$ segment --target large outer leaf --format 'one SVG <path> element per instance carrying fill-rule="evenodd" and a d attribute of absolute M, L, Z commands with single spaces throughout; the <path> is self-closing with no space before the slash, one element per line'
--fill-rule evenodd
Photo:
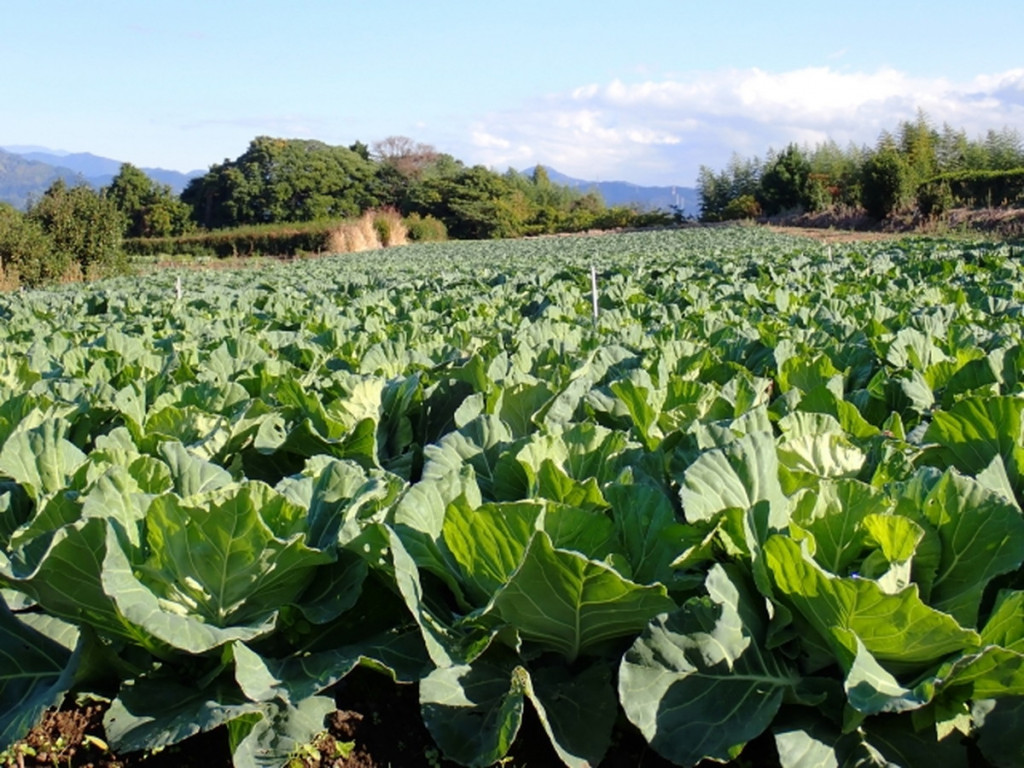
<path fill-rule="evenodd" d="M 603 659 L 572 671 L 561 663 L 529 669 L 505 651 L 499 649 L 475 660 L 473 664 L 436 669 L 420 682 L 420 699 L 425 724 L 447 757 L 468 766 L 488 766 L 504 758 L 521 725 L 524 697 L 530 700 L 556 752 L 564 764 L 573 768 L 585 768 L 598 765 L 609 745 L 617 709 L 608 666 Z"/>
<path fill-rule="evenodd" d="M 481 656 L 473 664 L 437 668 L 420 682 L 420 698 L 423 720 L 434 739 L 448 758 L 467 766 L 483 768 L 503 758 L 515 739 L 522 721 L 524 694 L 528 678 L 527 671 L 503 658 L 493 662 Z"/>
<path fill-rule="evenodd" d="M 0 713 L 0 751 L 25 734 L 39 719 L 46 709 L 59 703 L 71 685 L 78 660 L 78 653 L 53 640 L 25 624 L 9 611 L 4 602 L 0 599 Z"/>
<path fill-rule="evenodd" d="M 539 531 L 532 538 L 519 567 L 493 599 L 488 609 L 516 628 L 523 637 L 558 651 L 571 661 L 590 647 L 608 640 L 640 631 L 653 616 L 673 609 L 675 605 L 662 585 L 643 586 L 627 580 L 606 564 L 588 559 L 577 553 L 555 549 L 546 533 Z"/>
<path fill-rule="evenodd" d="M 200 458 L 190 453 L 186 447 L 179 442 L 165 442 L 160 445 L 159 453 L 170 468 L 175 490 L 182 498 L 222 488 L 232 483 L 232 476 L 221 467 Z"/>
<path fill-rule="evenodd" d="M 903 716 L 872 717 L 856 730 L 844 732 L 837 726 L 814 714 L 801 712 L 780 717 L 773 730 L 781 768 L 917 768 L 921 766 L 941 766 L 945 768 L 967 768 L 968 752 L 953 735 L 939 742 L 931 731 L 916 732 Z"/>
<path fill-rule="evenodd" d="M 193 735 L 213 729 L 243 715 L 259 711 L 260 705 L 247 700 L 233 683 L 223 679 L 217 679 L 204 686 L 192 686 L 178 680 L 165 676 L 158 678 L 141 678 L 125 683 L 104 717 L 104 727 L 112 747 L 125 752 L 152 749 L 178 743 Z"/>
<path fill-rule="evenodd" d="M 116 536 L 105 520 L 94 518 L 67 526 L 56 532 L 48 547 L 31 562 L 5 563 L 0 557 L 0 582 L 5 583 L 30 596 L 49 614 L 80 625 L 89 625 L 102 635 L 122 638 L 158 653 L 166 651 L 166 647 L 150 634 L 126 619 L 104 587 L 105 560 L 110 546 L 119 547 Z"/>
<path fill-rule="evenodd" d="M 678 611 L 655 619 L 624 656 L 619 671 L 619 700 L 628 718 L 637 726 L 655 750 L 679 765 L 692 765 L 703 759 L 726 761 L 736 756 L 745 743 L 767 729 L 776 715 L 786 692 L 799 684 L 801 678 L 761 647 L 764 620 L 759 614 L 752 597 L 720 566 L 713 567 L 706 581 L 711 598 L 693 598 Z"/>
<path fill-rule="evenodd" d="M 859 559 L 866 544 L 867 533 L 862 524 L 867 515 L 883 513 L 891 507 L 891 503 L 883 493 L 864 483 L 849 478 L 832 481 L 822 481 L 817 490 L 806 493 L 797 505 L 793 520 L 813 535 L 815 544 L 815 560 L 825 568 L 836 575 L 847 575 L 850 567 Z"/>
<path fill-rule="evenodd" d="M 564 763 L 571 768 L 586 768 L 599 765 L 609 746 L 617 713 L 617 702 L 611 678 L 611 670 L 604 659 L 598 659 L 589 666 L 571 672 L 563 665 L 532 668 L 526 692 L 555 750 Z"/>
<path fill-rule="evenodd" d="M 978 747 L 991 764 L 1000 768 L 1016 768 L 1024 764 L 1024 740 L 1020 737 L 1024 729 L 1024 696 L 1006 699 L 990 700 L 975 703 L 973 710 L 974 720 L 980 725 L 979 732 Z"/>
<path fill-rule="evenodd" d="M 462 579 L 471 598 L 480 606 L 485 605 L 506 582 L 519 565 L 543 510 L 542 505 L 532 502 L 488 504 L 472 509 L 463 498 L 449 505 L 443 528 L 444 541 L 462 572 Z"/>
<path fill-rule="evenodd" d="M 233 755 L 233 768 L 277 768 L 287 763 L 289 756 L 295 753 L 299 747 L 310 743 L 317 734 L 325 731 L 325 719 L 335 708 L 333 697 L 315 696 L 291 705 L 278 702 L 269 702 L 262 707 L 261 718 L 235 748 Z"/>
<path fill-rule="evenodd" d="M 971 397 L 960 401 L 947 411 L 937 411 L 924 436 L 924 442 L 937 443 L 940 447 L 934 451 L 941 466 L 953 466 L 966 473 L 976 474 L 986 469 L 996 456 L 1002 457 L 1019 502 L 1024 495 L 1024 400 L 1014 396 L 999 397 Z"/>
<path fill-rule="evenodd" d="M 982 641 L 986 644 L 998 645 L 1024 654 L 1024 591 L 1003 591 L 997 598 L 996 605 L 981 632 Z"/>
<path fill-rule="evenodd" d="M 395 583 L 405 603 L 420 629 L 430 659 L 439 668 L 450 667 L 459 661 L 458 638 L 453 632 L 451 628 L 435 615 L 426 604 L 422 585 L 416 563 L 405 548 L 400 537 L 395 531 L 388 529 L 387 533 L 393 562 Z"/>
<path fill-rule="evenodd" d="M 1013 503 L 986 489 L 977 482 L 948 470 L 931 488 L 923 498 L 914 500 L 920 505 L 920 513 L 937 530 L 941 543 L 941 555 L 934 578 L 930 584 L 929 603 L 937 609 L 950 613 L 964 626 L 974 626 L 977 622 L 978 607 L 985 588 L 995 576 L 1018 569 L 1024 561 L 1024 517 Z"/>
<path fill-rule="evenodd" d="M 47 420 L 38 426 L 28 430 L 15 433 L 3 445 L 0 455 L 0 473 L 7 475 L 22 485 L 33 499 L 37 501 L 54 494 L 67 487 L 68 479 L 85 460 L 85 455 L 74 444 L 63 438 L 67 427 L 57 420 Z"/>
<path fill-rule="evenodd" d="M 248 641 L 267 634 L 273 629 L 275 617 L 273 613 L 240 625 L 217 626 L 204 621 L 199 614 L 189 614 L 187 602 L 174 602 L 161 598 L 138 579 L 113 530 L 109 530 L 101 578 L 104 591 L 111 596 L 123 621 L 142 637 L 152 637 L 170 647 L 190 653 L 198 654 L 237 640 Z"/>
<path fill-rule="evenodd" d="M 647 584 L 658 582 L 669 584 L 674 575 L 671 564 L 679 553 L 678 541 L 682 539 L 683 527 L 676 519 L 676 513 L 671 500 L 661 489 L 639 481 L 623 484 L 614 484 L 605 489 L 605 494 L 613 510 L 612 518 L 621 543 L 621 550 L 632 568 L 632 579 L 639 583 Z"/>
<path fill-rule="evenodd" d="M 690 522 L 709 520 L 727 509 L 749 509 L 759 502 L 767 502 L 770 510 L 769 525 L 779 529 L 785 524 L 788 506 L 779 481 L 779 465 L 774 438 L 770 433 L 758 432 L 738 438 L 726 447 L 709 451 L 700 456 L 687 468 L 680 491 L 685 515 Z"/>
<path fill-rule="evenodd" d="M 862 640 L 866 648 L 879 660 L 915 664 L 931 662 L 949 654 L 977 647 L 981 643 L 978 634 L 962 627 L 950 616 L 931 608 L 922 602 L 914 585 L 897 594 L 887 594 L 871 579 L 837 577 L 827 574 L 802 554 L 799 544 L 786 537 L 777 535 L 769 538 L 764 547 L 768 567 L 779 595 L 809 621 L 823 638 L 830 639 L 834 628 L 848 629 Z"/>

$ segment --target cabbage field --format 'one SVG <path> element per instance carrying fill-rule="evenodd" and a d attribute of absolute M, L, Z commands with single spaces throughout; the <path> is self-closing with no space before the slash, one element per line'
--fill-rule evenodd
<path fill-rule="evenodd" d="M 108 698 L 104 737 L 115 750 L 155 750 L 223 725 L 237 767 L 279 766 L 323 729 L 338 683 L 359 666 L 417 688 L 422 719 L 444 757 L 465 766 L 490 766 L 507 755 L 529 709 L 565 766 L 598 766 L 621 728 L 635 729 L 655 752 L 677 765 L 733 760 L 756 738 L 780 766 L 1024 766 L 1024 250 L 1001 243 L 922 239 L 827 245 L 746 227 L 510 241 L 428 244 L 237 271 L 176 271 L 0 297 L 0 751 L 24 735 L 48 707 L 84 694 Z"/>

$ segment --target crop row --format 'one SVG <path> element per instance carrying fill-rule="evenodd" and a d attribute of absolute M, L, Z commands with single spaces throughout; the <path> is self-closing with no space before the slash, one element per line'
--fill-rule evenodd
<path fill-rule="evenodd" d="M 0 748 L 71 691 L 110 697 L 106 735 L 121 750 L 153 749 L 226 724 L 237 766 L 274 765 L 321 728 L 335 684 L 361 663 L 418 686 L 424 721 L 446 756 L 465 765 L 489 765 L 505 756 L 530 705 L 566 766 L 598 765 L 622 713 L 662 755 L 681 765 L 734 758 L 752 738 L 771 733 L 782 766 L 962 763 L 977 749 L 994 765 L 1022 764 L 1018 730 L 1024 723 L 1024 402 L 1023 283 L 1019 254 L 1009 246 L 922 240 L 826 247 L 749 228 L 507 242 L 420 244 L 359 259 L 331 258 L 246 272 L 163 274 L 0 297 L 0 650 L 11 660 L 0 674 Z"/>

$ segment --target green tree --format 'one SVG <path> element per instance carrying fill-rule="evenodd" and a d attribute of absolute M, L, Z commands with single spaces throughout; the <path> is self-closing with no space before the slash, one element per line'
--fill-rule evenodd
<path fill-rule="evenodd" d="M 697 187 L 700 203 L 700 220 L 706 222 L 714 222 L 721 221 L 726 207 L 732 198 L 732 187 L 728 175 L 723 171 L 717 173 L 707 166 L 701 165 L 698 172 Z"/>
<path fill-rule="evenodd" d="M 909 176 L 908 183 L 913 188 L 936 175 L 938 171 L 937 145 L 939 138 L 938 134 L 929 124 L 923 111 L 919 111 L 915 122 L 904 121 L 899 128 L 899 149 L 903 155 Z"/>
<path fill-rule="evenodd" d="M 877 219 L 882 219 L 891 215 L 906 204 L 912 192 L 912 173 L 903 154 L 892 144 L 885 144 L 869 157 L 864 164 L 862 182 L 862 204 L 869 215 Z"/>
<path fill-rule="evenodd" d="M 860 201 L 860 176 L 865 150 L 852 143 L 845 150 L 831 139 L 814 147 L 808 155 L 810 169 L 808 193 L 812 209 L 819 210 L 836 205 L 857 206 Z"/>
<path fill-rule="evenodd" d="M 984 140 L 984 151 L 986 158 L 986 170 L 1010 170 L 1024 166 L 1024 149 L 1019 132 L 1015 129 L 1005 127 L 1002 131 L 989 130 Z"/>
<path fill-rule="evenodd" d="M 810 163 L 796 144 L 789 144 L 783 152 L 769 159 L 761 176 L 758 201 L 768 216 L 791 210 L 805 210 L 811 207 L 809 192 Z"/>
<path fill-rule="evenodd" d="M 354 216 L 374 203 L 372 192 L 374 164 L 352 148 L 330 146 L 318 141 L 257 137 L 238 159 L 213 166 L 207 174 L 190 182 L 181 197 L 193 209 L 195 220 L 210 228 L 266 223 L 297 222 Z"/>
<path fill-rule="evenodd" d="M 967 169 L 968 156 L 970 152 L 968 139 L 963 129 L 957 130 L 951 127 L 948 123 L 944 123 L 943 127 L 936 140 L 935 150 L 937 169 L 937 173 L 947 173 Z"/>
<path fill-rule="evenodd" d="M 51 239 L 55 249 L 80 265 L 84 274 L 88 274 L 91 268 L 113 264 L 119 259 L 124 229 L 124 217 L 113 202 L 84 184 L 68 188 L 62 180 L 53 183 L 38 201 L 28 210 L 28 218 L 38 223 Z"/>
<path fill-rule="evenodd" d="M 169 186 L 159 184 L 133 165 L 125 163 L 120 168 L 118 173 L 104 190 L 105 196 L 110 199 L 122 214 L 126 224 L 124 235 L 128 237 L 168 237 L 182 235 L 194 228 L 190 207 L 174 196 Z"/>

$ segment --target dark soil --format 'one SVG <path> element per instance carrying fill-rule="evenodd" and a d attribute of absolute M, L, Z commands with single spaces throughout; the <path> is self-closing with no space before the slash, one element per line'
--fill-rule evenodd
<path fill-rule="evenodd" d="M 386 677 L 370 670 L 356 669 L 338 685 L 335 697 L 339 709 L 326 718 L 326 732 L 315 742 L 317 752 L 295 759 L 288 768 L 456 768 L 457 764 L 444 760 L 421 720 L 416 686 L 395 684 Z M 220 728 L 155 753 L 116 754 L 107 747 L 102 725 L 105 704 L 89 703 L 49 712 L 27 737 L 0 757 L 0 767 L 30 768 L 229 768 L 232 764 L 225 733 Z M 508 758 L 501 764 L 507 768 L 556 768 L 562 765 L 533 711 L 527 705 L 522 727 Z M 652 751 L 636 730 L 625 723 L 614 734 L 612 746 L 600 768 L 668 768 L 673 765 Z M 770 739 L 760 739 L 747 746 L 744 759 L 735 765 L 747 768 L 773 768 L 779 765 Z"/>

